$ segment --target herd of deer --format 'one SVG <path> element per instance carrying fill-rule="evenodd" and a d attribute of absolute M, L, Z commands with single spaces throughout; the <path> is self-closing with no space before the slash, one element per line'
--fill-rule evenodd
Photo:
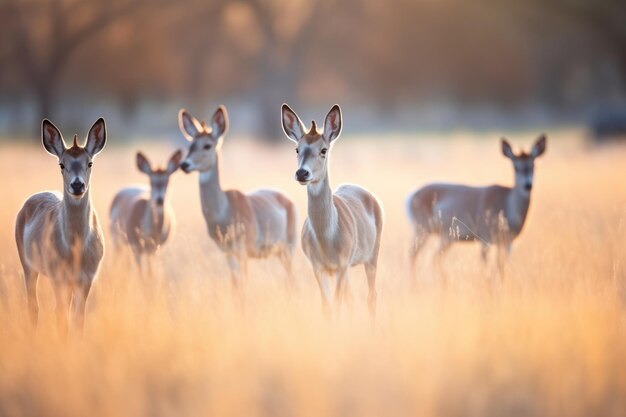
<path fill-rule="evenodd" d="M 111 234 L 116 248 L 130 247 L 140 267 L 145 255 L 153 254 L 168 239 L 174 223 L 173 210 L 165 198 L 169 177 L 180 168 L 186 173 L 198 171 L 202 211 L 210 237 L 226 255 L 234 287 L 240 286 L 247 258 L 278 256 L 292 280 L 292 259 L 296 243 L 297 212 L 294 203 L 279 191 L 263 189 L 250 193 L 223 189 L 220 180 L 221 145 L 228 128 L 228 114 L 221 105 L 213 115 L 209 125 L 199 121 L 183 109 L 179 114 L 179 127 L 190 144 L 185 158 L 180 150 L 173 154 L 165 168 L 154 168 L 142 153 L 136 155 L 137 168 L 150 177 L 150 188 L 129 187 L 117 192 L 110 209 Z M 37 282 L 40 273 L 52 278 L 59 318 L 66 327 L 71 304 L 75 307 L 78 324 L 82 326 L 87 297 L 104 255 L 103 233 L 90 199 L 90 178 L 94 157 L 104 148 L 106 140 L 105 122 L 101 117 L 90 129 L 84 146 L 79 145 L 76 135 L 70 148 L 66 145 L 58 128 L 48 120 L 42 122 L 42 139 L 44 148 L 58 159 L 64 184 L 63 192 L 41 192 L 29 197 L 17 215 L 15 235 L 19 257 L 23 268 L 30 318 L 36 323 L 38 315 Z M 373 317 L 376 309 L 376 272 L 383 225 L 383 215 L 380 203 L 370 192 L 356 185 L 342 185 L 333 193 L 330 184 L 328 160 L 333 143 L 343 130 L 340 106 L 334 105 L 326 116 L 321 133 L 314 120 L 308 130 L 294 111 L 285 103 L 282 107 L 282 126 L 287 137 L 295 143 L 298 164 L 294 179 L 307 186 L 308 212 L 301 234 L 302 248 L 310 262 L 321 293 L 324 309 L 329 311 L 331 303 L 329 276 L 335 276 L 335 302 L 338 306 L 347 294 L 349 268 L 363 263 L 369 287 L 368 307 Z M 486 260 L 490 246 L 496 247 L 499 266 L 525 223 L 533 181 L 534 160 L 545 151 L 546 139 L 542 134 L 529 153 L 515 154 L 507 141 L 502 139 L 502 153 L 513 162 L 516 184 L 512 187 L 497 186 L 475 187 L 453 184 L 430 184 L 412 193 L 407 200 L 408 216 L 414 235 L 410 256 L 412 265 L 430 235 L 437 235 L 440 240 L 439 257 L 455 242 L 478 240 L 482 245 L 482 257 Z"/>

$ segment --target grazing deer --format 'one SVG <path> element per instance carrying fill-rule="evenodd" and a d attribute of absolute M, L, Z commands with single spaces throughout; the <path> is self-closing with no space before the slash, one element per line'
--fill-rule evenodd
<path fill-rule="evenodd" d="M 264 189 L 245 194 L 237 190 L 223 190 L 220 181 L 221 148 L 224 136 L 228 129 L 228 116 L 225 108 L 221 105 L 212 117 L 210 126 L 200 122 L 183 109 L 179 114 L 179 123 L 182 133 L 190 143 L 188 154 L 180 166 L 185 173 L 199 171 L 200 195 L 203 215 L 207 225 L 209 235 L 226 255 L 231 272 L 233 286 L 237 287 L 245 269 L 247 258 L 258 258 L 276 255 L 280 258 L 292 284 L 292 258 L 295 245 L 297 213 L 295 206 L 286 196 L 274 190 Z"/>
<path fill-rule="evenodd" d="M 79 145 L 75 134 L 72 147 L 67 147 L 58 128 L 45 118 L 42 124 L 42 138 L 44 149 L 58 158 L 64 185 L 62 194 L 57 192 L 42 192 L 29 197 L 17 215 L 15 234 L 19 257 L 23 267 L 29 310 L 32 321 L 36 325 L 38 317 L 37 282 L 40 273 L 52 278 L 55 291 L 57 318 L 64 330 L 67 325 L 68 315 L 72 299 L 77 312 L 78 325 L 82 328 L 86 300 L 104 254 L 104 241 L 96 212 L 92 209 L 90 197 L 90 179 L 94 157 L 103 149 L 106 141 L 105 121 L 100 117 L 90 129 L 84 147 Z"/>
<path fill-rule="evenodd" d="M 110 209 L 110 218 L 111 230 L 114 245 L 118 248 L 128 244 L 132 250 L 138 265 L 141 267 L 142 255 L 153 255 L 161 245 L 165 243 L 173 229 L 175 219 L 172 207 L 166 200 L 166 193 L 170 177 L 179 167 L 182 156 L 182 151 L 178 150 L 171 157 L 166 167 L 153 169 L 145 156 L 139 151 L 136 156 L 137 169 L 149 176 L 150 182 L 150 188 L 139 186 L 128 187 L 121 190 L 115 196 Z"/>
<path fill-rule="evenodd" d="M 295 176 L 296 181 L 307 186 L 308 202 L 308 216 L 302 229 L 302 247 L 311 264 L 320 289 L 324 308 L 328 313 L 330 306 L 330 296 L 327 275 L 336 275 L 335 303 L 339 306 L 343 297 L 347 295 L 347 274 L 350 267 L 360 264 L 364 265 L 369 288 L 369 307 L 372 318 L 375 314 L 377 293 L 376 288 L 377 263 L 383 222 L 381 205 L 371 193 L 356 185 L 342 185 L 333 193 L 330 186 L 329 163 L 331 145 L 339 137 L 342 127 L 341 111 L 338 105 L 333 106 L 325 118 L 323 133 L 318 132 L 315 121 L 307 132 L 300 118 L 286 103 L 282 105 L 282 126 L 287 137 L 297 144 L 298 167 Z"/>
<path fill-rule="evenodd" d="M 515 185 L 511 187 L 496 185 L 481 187 L 475 187 L 453 184 L 430 184 L 414 192 L 408 199 L 408 215 L 415 235 L 410 254 L 411 262 L 414 267 L 418 253 L 432 233 L 440 237 L 439 260 L 453 242 L 480 241 L 482 245 L 481 253 L 483 260 L 487 260 L 489 247 L 494 244 L 497 248 L 497 261 L 502 276 L 504 261 L 504 254 L 510 252 L 512 242 L 520 233 L 527 217 L 533 181 L 535 159 L 544 153 L 546 148 L 546 137 L 542 134 L 534 145 L 530 153 L 522 152 L 516 155 L 505 138 L 501 140 L 502 153 L 512 161 L 515 172 Z"/>

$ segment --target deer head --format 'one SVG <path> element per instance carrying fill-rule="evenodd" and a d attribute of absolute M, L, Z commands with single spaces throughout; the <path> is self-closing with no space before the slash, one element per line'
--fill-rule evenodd
<path fill-rule="evenodd" d="M 530 194 L 533 186 L 534 172 L 534 163 L 536 158 L 540 156 L 545 152 L 547 139 L 543 133 L 536 141 L 532 148 L 530 154 L 523 151 L 517 154 L 514 153 L 511 146 L 507 140 L 503 138 L 501 139 L 502 153 L 512 161 L 515 172 L 515 186 L 525 194 Z"/>
<path fill-rule="evenodd" d="M 42 123 L 42 140 L 44 148 L 51 154 L 57 157 L 59 162 L 63 179 L 65 194 L 71 196 L 73 200 L 77 201 L 83 198 L 86 194 L 89 188 L 91 171 L 94 157 L 104 148 L 106 140 L 106 128 L 104 119 L 100 118 L 94 124 L 89 131 L 86 142 L 84 146 L 78 144 L 76 134 L 74 137 L 72 147 L 67 147 L 58 128 L 53 123 L 45 118 Z"/>
<path fill-rule="evenodd" d="M 182 157 L 182 151 L 178 149 L 170 158 L 166 167 L 164 168 L 153 168 L 147 158 L 140 152 L 137 153 L 136 158 L 137 168 L 148 176 L 150 180 L 151 190 L 151 202 L 157 207 L 163 207 L 163 206 L 170 177 L 179 168 Z"/>
<path fill-rule="evenodd" d="M 325 118 L 323 131 L 320 133 L 317 128 L 315 121 L 313 121 L 310 129 L 306 132 L 304 125 L 299 117 L 287 104 L 283 104 L 282 109 L 282 123 L 283 129 L 287 137 L 297 145 L 296 150 L 298 162 L 298 166 L 295 174 L 295 178 L 300 184 L 305 185 L 311 183 L 316 183 L 323 179 L 327 174 L 327 166 L 331 144 L 339 137 L 342 127 L 342 119 L 340 107 L 335 104 L 328 113 Z"/>
<path fill-rule="evenodd" d="M 183 109 L 179 113 L 179 126 L 184 136 L 190 143 L 188 152 L 186 157 L 181 164 L 181 168 L 185 173 L 189 173 L 193 171 L 207 172 L 213 170 L 217 165 L 218 152 L 221 147 L 224 136 L 228 129 L 228 115 L 224 106 L 219 106 L 211 118 L 210 126 L 207 126 L 204 122 L 200 122 Z"/>

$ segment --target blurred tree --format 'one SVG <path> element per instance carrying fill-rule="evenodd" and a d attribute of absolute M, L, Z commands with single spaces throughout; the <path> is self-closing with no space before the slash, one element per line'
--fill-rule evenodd
<path fill-rule="evenodd" d="M 77 53 L 76 65 L 71 70 L 72 80 L 83 85 L 98 85 L 101 90 L 122 109 L 122 115 L 129 121 L 136 116 L 142 102 L 150 101 L 167 103 L 174 98 L 180 103 L 196 113 L 212 110 L 203 107 L 212 95 L 221 94 L 218 88 L 227 78 L 214 75 L 211 66 L 215 62 L 216 48 L 224 42 L 222 16 L 228 0 L 186 0 L 183 7 L 169 7 L 158 9 L 146 7 L 134 13 L 132 18 L 116 23 L 113 28 L 90 42 L 90 48 L 97 48 L 101 53 L 94 57 L 84 48 Z M 137 30 L 137 21 L 141 22 L 141 30 Z"/>
<path fill-rule="evenodd" d="M 619 0 L 553 0 L 549 1 L 535 0 L 523 2 L 512 0 L 503 2 L 496 0 L 487 0 L 487 5 L 500 8 L 508 16 L 508 20 L 525 32 L 534 51 L 530 61 L 534 66 L 536 99 L 557 108 L 566 108 L 576 105 L 584 107 L 593 102 L 605 102 L 615 97 L 625 100 L 626 91 L 626 2 Z M 615 68 L 615 76 L 607 76 L 607 66 Z M 572 89 L 579 90 L 577 100 L 572 100 Z"/>
<path fill-rule="evenodd" d="M 16 65 L 19 73 L 36 98 L 38 109 L 38 119 L 52 116 L 59 85 L 62 75 L 67 68 L 75 51 L 82 45 L 107 29 L 114 23 L 131 15 L 148 3 L 157 4 L 146 0 L 76 0 L 72 1 L 58 0 L 6 0 L 2 11 L 7 17 L 4 21 L 3 30 L 13 42 L 10 53 L 3 57 L 0 66 L 12 63 Z M 163 3 L 169 0 L 158 0 Z M 97 55 L 98 51 L 90 51 Z"/>
<path fill-rule="evenodd" d="M 544 6 L 552 13 L 568 20 L 575 25 L 586 29 L 595 36 L 599 38 L 597 48 L 606 51 L 607 55 L 612 56 L 621 76 L 621 85 L 611 84 L 608 88 L 594 83 L 601 94 L 613 94 L 616 88 L 620 88 L 620 95 L 623 100 L 626 87 L 623 80 L 626 75 L 626 2 L 619 0 L 597 0 L 593 1 L 573 0 L 555 0 Z M 599 70 L 595 78 L 605 78 L 606 74 Z"/>
<path fill-rule="evenodd" d="M 283 102 L 288 101 L 297 108 L 299 103 L 299 88 L 306 70 L 304 65 L 306 57 L 317 40 L 317 33 L 328 28 L 328 21 L 332 19 L 341 0 L 302 0 L 289 2 L 272 0 L 244 0 L 253 11 L 262 39 L 262 45 L 256 56 L 256 98 L 259 118 L 261 125 L 259 132 L 264 139 L 271 141 L 281 140 L 282 134 L 280 127 L 278 110 Z"/>
<path fill-rule="evenodd" d="M 310 106 L 353 103 L 361 109 L 376 107 L 379 121 L 392 125 L 392 118 L 420 108 L 446 112 L 471 112 L 475 106 L 510 107 L 540 104 L 549 108 L 578 110 L 595 98 L 601 105 L 611 93 L 625 99 L 626 57 L 626 2 L 614 0 L 585 1 L 581 0 L 479 0 L 469 3 L 463 0 L 205 0 L 0 0 L 0 105 L 20 110 L 36 104 L 38 116 L 48 115 L 62 103 L 65 116 L 76 117 L 83 109 L 82 100 L 110 106 L 105 108 L 129 121 L 169 109 L 170 104 L 188 106 L 196 114 L 209 114 L 218 103 L 230 102 L 242 108 L 242 123 L 253 134 L 273 141 L 281 137 L 278 109 L 283 101 Z M 368 116 L 361 123 L 378 123 Z"/>

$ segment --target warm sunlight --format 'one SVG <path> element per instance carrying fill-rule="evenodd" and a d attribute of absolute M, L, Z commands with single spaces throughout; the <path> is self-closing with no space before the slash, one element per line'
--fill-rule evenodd
<path fill-rule="evenodd" d="M 626 29 L 626 5 L 614 1 L 366 0 L 6 0 L 0 3 L 0 170 L 3 180 L 0 210 L 0 417 L 239 416 L 573 417 L 626 415 Z"/>

